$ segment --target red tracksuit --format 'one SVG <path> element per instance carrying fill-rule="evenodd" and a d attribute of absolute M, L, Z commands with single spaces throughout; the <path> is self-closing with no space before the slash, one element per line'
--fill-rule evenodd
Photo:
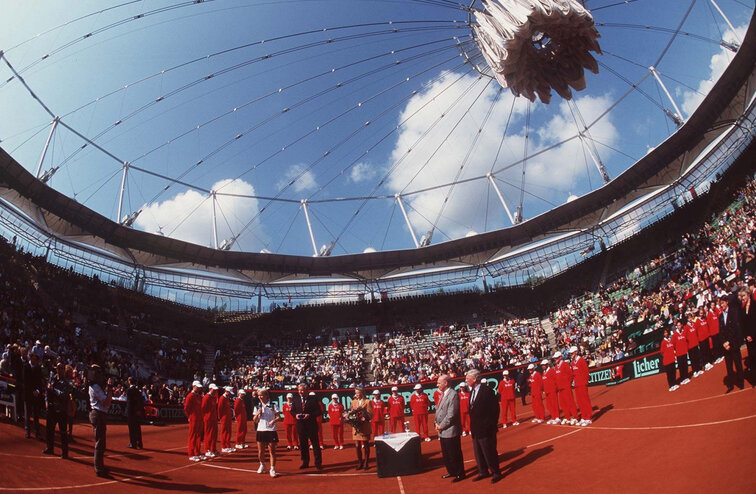
<path fill-rule="evenodd" d="M 661 352 L 662 356 L 662 365 L 664 366 L 674 364 L 676 358 L 675 353 L 675 348 L 674 344 L 671 339 L 662 339 L 660 347 Z"/>
<path fill-rule="evenodd" d="M 296 434 L 296 422 L 294 418 L 290 413 L 292 406 L 292 404 L 288 402 L 284 402 L 282 406 L 283 413 L 284 419 L 284 424 L 286 433 L 287 447 L 294 447 L 298 440 Z"/>
<path fill-rule="evenodd" d="M 373 399 L 372 401 L 373 415 L 371 420 L 373 436 L 376 437 L 383 434 L 385 431 L 385 415 L 387 410 L 385 402 L 379 399 Z"/>
<path fill-rule="evenodd" d="M 689 323 L 684 326 L 684 331 L 685 337 L 687 341 L 689 351 L 692 347 L 697 347 L 699 343 L 698 335 L 696 329 L 692 324 Z"/>
<path fill-rule="evenodd" d="M 344 407 L 340 403 L 331 401 L 328 406 L 327 411 L 332 432 L 332 436 L 334 441 L 334 446 L 343 446 L 344 439 L 343 420 Z"/>
<path fill-rule="evenodd" d="M 545 372 L 543 376 L 543 386 L 546 397 L 546 405 L 552 419 L 559 419 L 559 412 L 556 382 L 556 372 L 554 367 L 549 367 Z"/>
<path fill-rule="evenodd" d="M 436 390 L 435 390 L 433 394 L 433 398 L 436 409 L 438 408 L 440 401 L 443 395 L 438 389 Z"/>
<path fill-rule="evenodd" d="M 202 403 L 202 409 L 205 431 L 204 429 L 205 448 L 207 452 L 215 452 L 218 430 L 218 416 L 217 401 L 214 395 L 208 392 L 203 398 Z"/>
<path fill-rule="evenodd" d="M 244 445 L 246 441 L 247 425 L 247 415 L 246 406 L 244 402 L 241 398 L 237 398 L 234 405 L 234 413 L 237 423 L 237 428 L 236 445 Z"/>
<path fill-rule="evenodd" d="M 203 428 L 202 403 L 201 395 L 191 392 L 186 395 L 184 406 L 184 411 L 189 421 L 188 452 L 189 457 L 198 456 L 202 454 L 201 447 L 202 447 L 201 440 Z"/>
<path fill-rule="evenodd" d="M 515 382 L 507 376 L 504 376 L 498 387 L 498 392 L 500 396 L 500 407 L 501 409 L 500 416 L 503 425 L 507 425 L 508 412 L 511 412 L 512 422 L 517 422 L 515 407 Z"/>
<path fill-rule="evenodd" d="M 430 403 L 428 396 L 424 392 L 416 393 L 418 392 L 412 394 L 410 401 L 410 407 L 414 418 L 415 428 L 416 432 L 424 439 L 429 437 L 428 432 L 428 418 Z"/>
<path fill-rule="evenodd" d="M 717 308 L 716 312 L 711 310 L 707 312 L 707 324 L 710 336 L 714 336 L 719 334 L 719 320 L 718 318 L 721 311 Z"/>
<path fill-rule="evenodd" d="M 571 387 L 572 381 L 572 370 L 568 362 L 561 360 L 555 369 L 556 373 L 556 381 L 559 405 L 566 419 L 577 419 L 577 411 L 573 396 Z"/>
<path fill-rule="evenodd" d="M 397 432 L 397 427 L 400 432 L 404 430 L 403 427 L 405 408 L 405 401 L 403 397 L 398 395 L 393 395 L 388 398 L 388 402 L 390 419 L 390 425 L 391 433 Z"/>
<path fill-rule="evenodd" d="M 693 324 L 696 330 L 699 343 L 700 346 L 704 344 L 708 346 L 709 332 L 708 324 L 706 320 L 697 316 Z"/>
<path fill-rule="evenodd" d="M 224 449 L 231 448 L 232 415 L 229 398 L 224 395 L 220 395 L 218 402 L 218 415 L 220 419 L 220 436 L 221 448 Z"/>
<path fill-rule="evenodd" d="M 459 393 L 460 409 L 461 423 L 463 432 L 470 433 L 470 422 L 469 409 L 470 393 L 469 393 L 460 389 Z"/>
<path fill-rule="evenodd" d="M 529 383 L 531 392 L 532 406 L 533 412 L 536 419 L 543 420 L 545 419 L 545 413 L 542 399 L 543 385 L 543 378 L 539 372 L 534 370 L 529 377 Z"/>
<path fill-rule="evenodd" d="M 572 361 L 571 366 L 575 388 L 575 395 L 582 420 L 592 420 L 592 404 L 589 395 L 588 390 L 589 372 L 587 362 L 581 356 L 576 355 Z"/>

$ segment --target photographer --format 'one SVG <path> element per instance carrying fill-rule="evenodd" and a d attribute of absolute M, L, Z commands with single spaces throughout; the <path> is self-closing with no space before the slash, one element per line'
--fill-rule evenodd
<path fill-rule="evenodd" d="M 106 385 L 105 375 L 101 367 L 94 363 L 90 368 L 87 376 L 89 383 L 89 394 L 91 409 L 89 417 L 94 431 L 95 444 L 94 453 L 94 467 L 97 476 L 106 478 L 110 477 L 104 466 L 104 455 L 106 447 L 106 418 L 112 399 L 113 390 L 112 389 L 113 384 L 112 379 L 108 379 Z"/>

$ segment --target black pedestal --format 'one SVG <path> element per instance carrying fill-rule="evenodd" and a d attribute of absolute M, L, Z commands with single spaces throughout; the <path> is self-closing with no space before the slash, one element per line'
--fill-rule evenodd
<path fill-rule="evenodd" d="M 375 444 L 377 471 L 378 477 L 390 477 L 410 475 L 420 473 L 422 469 L 421 444 L 421 439 L 419 435 L 415 434 L 397 451 L 387 443 L 392 441 L 396 436 L 405 435 L 405 433 L 389 435 L 385 438 L 381 436 L 376 437 Z"/>

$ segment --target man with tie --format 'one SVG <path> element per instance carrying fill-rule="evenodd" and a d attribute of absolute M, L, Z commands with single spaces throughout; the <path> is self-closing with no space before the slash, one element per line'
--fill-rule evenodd
<path fill-rule="evenodd" d="M 453 478 L 452 482 L 459 482 L 465 478 L 464 465 L 461 447 L 461 424 L 458 394 L 449 384 L 449 376 L 445 374 L 440 376 L 437 381 L 439 396 L 435 417 L 434 424 L 440 440 L 442 454 L 447 472 L 442 478 Z"/>
<path fill-rule="evenodd" d="M 728 294 L 720 297 L 720 303 L 721 313 L 719 316 L 719 325 L 720 333 L 727 372 L 727 393 L 733 390 L 735 384 L 742 390 L 744 386 L 744 378 L 741 353 L 740 348 L 743 342 L 743 337 L 742 324 L 736 298 Z"/>
<path fill-rule="evenodd" d="M 321 412 L 321 408 L 317 396 L 309 396 L 307 390 L 307 385 L 301 382 L 298 386 L 298 391 L 293 397 L 290 412 L 291 416 L 296 420 L 296 427 L 299 438 L 300 455 L 302 463 L 299 469 L 304 469 L 309 468 L 310 455 L 309 454 L 308 441 L 311 443 L 315 462 L 315 466 L 317 470 L 322 470 L 322 461 L 320 444 L 318 438 L 318 430 L 316 418 Z"/>
<path fill-rule="evenodd" d="M 481 383 L 481 373 L 476 369 L 471 369 L 466 373 L 465 380 L 471 390 L 470 407 L 470 424 L 474 454 L 478 468 L 478 475 L 472 481 L 479 481 L 490 476 L 492 484 L 498 482 L 502 477 L 499 470 L 498 456 L 496 438 L 499 408 L 494 391 L 486 385 Z"/>

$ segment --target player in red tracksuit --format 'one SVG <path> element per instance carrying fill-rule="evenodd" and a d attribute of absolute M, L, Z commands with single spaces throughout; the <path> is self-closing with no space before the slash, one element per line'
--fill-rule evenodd
<path fill-rule="evenodd" d="M 688 345 L 688 354 L 693 372 L 693 378 L 698 377 L 703 374 L 701 360 L 701 355 L 699 347 L 699 341 L 697 331 L 690 319 L 684 326 L 684 332 Z"/>
<path fill-rule="evenodd" d="M 682 320 L 678 319 L 675 323 L 677 328 L 672 336 L 672 341 L 675 346 L 675 351 L 680 378 L 681 380 L 680 385 L 684 385 L 690 382 L 688 371 L 688 345 L 684 329 Z"/>
<path fill-rule="evenodd" d="M 532 408 L 534 416 L 532 420 L 533 423 L 542 423 L 545 419 L 544 405 L 542 400 L 543 384 L 543 378 L 536 368 L 534 364 L 528 364 L 528 370 L 530 373 L 528 380 L 530 389 L 532 404 Z"/>
<path fill-rule="evenodd" d="M 376 437 L 385 433 L 385 416 L 387 412 L 387 407 L 384 401 L 380 400 L 380 391 L 376 389 L 373 392 L 373 397 L 371 401 L 373 410 L 373 415 L 371 420 L 373 437 Z"/>
<path fill-rule="evenodd" d="M 444 395 L 437 389 L 436 389 L 433 394 L 433 399 L 435 407 L 438 408 L 441 398 Z"/>
<path fill-rule="evenodd" d="M 392 394 L 388 399 L 388 403 L 390 419 L 390 427 L 391 433 L 400 432 L 404 429 L 405 408 L 405 401 L 403 397 L 398 394 L 398 387 L 392 387 Z"/>
<path fill-rule="evenodd" d="M 676 363 L 675 346 L 671 338 L 669 330 L 665 328 L 663 335 L 664 335 L 660 345 L 660 349 L 662 357 L 662 364 L 667 377 L 669 391 L 676 391 L 679 387 L 676 383 L 675 361 Z"/>
<path fill-rule="evenodd" d="M 589 372 L 587 363 L 584 358 L 579 355 L 577 346 L 570 347 L 571 363 L 571 367 L 575 391 L 575 395 L 580 412 L 581 419 L 578 425 L 585 426 L 592 424 L 592 405 L 588 391 Z"/>
<path fill-rule="evenodd" d="M 244 402 L 244 397 L 247 392 L 243 389 L 239 389 L 238 396 L 234 403 L 234 414 L 237 424 L 237 432 L 235 446 L 236 449 L 243 449 L 248 447 L 246 443 L 247 423 L 247 415 L 246 406 Z"/>
<path fill-rule="evenodd" d="M 283 404 L 282 407 L 287 444 L 287 450 L 291 450 L 293 447 L 296 451 L 299 448 L 295 441 L 296 435 L 296 421 L 291 412 L 293 397 L 293 393 L 288 393 L 286 396 L 286 400 Z"/>
<path fill-rule="evenodd" d="M 716 302 L 711 302 L 709 309 L 706 314 L 707 324 L 712 344 L 712 357 L 717 360 L 713 363 L 719 363 L 723 361 L 722 348 L 723 348 L 719 333 L 719 315 L 721 314 L 721 310 Z"/>
<path fill-rule="evenodd" d="M 184 410 L 189 422 L 188 451 L 188 456 L 191 461 L 199 461 L 205 458 L 201 450 L 202 446 L 201 442 L 203 427 L 201 384 L 199 381 L 194 381 L 192 385 L 192 391 L 186 395 L 184 406 Z"/>
<path fill-rule="evenodd" d="M 336 394 L 331 395 L 332 400 L 327 407 L 327 412 L 329 419 L 329 423 L 332 430 L 332 435 L 334 442 L 334 449 L 343 449 L 344 433 L 343 419 L 344 407 L 338 400 L 338 395 Z"/>
<path fill-rule="evenodd" d="M 218 402 L 218 414 L 220 421 L 220 433 L 221 451 L 224 453 L 229 453 L 235 451 L 231 446 L 232 415 L 231 406 L 232 388 L 228 386 L 224 388 L 224 394 L 219 397 Z"/>
<path fill-rule="evenodd" d="M 547 423 L 551 424 L 555 424 L 559 423 L 560 419 L 558 404 L 556 381 L 556 372 L 554 368 L 548 360 L 544 359 L 541 364 L 544 369 L 543 378 L 543 386 L 546 397 L 546 405 L 551 418 Z"/>
<path fill-rule="evenodd" d="M 216 394 L 218 389 L 217 385 L 211 383 L 207 394 L 203 397 L 202 404 L 202 409 L 204 425 L 204 438 L 205 442 L 206 456 L 212 458 L 217 455 L 216 449 L 216 445 L 218 429 L 218 414 Z"/>
<path fill-rule="evenodd" d="M 713 368 L 713 362 L 710 337 L 709 328 L 706 316 L 706 311 L 704 307 L 699 308 L 697 316 L 693 319 L 693 324 L 696 329 L 698 337 L 702 363 L 707 371 Z"/>
<path fill-rule="evenodd" d="M 514 380 L 510 379 L 508 370 L 504 370 L 502 380 L 498 387 L 498 392 L 500 396 L 500 415 L 502 422 L 502 427 L 506 429 L 507 425 L 508 412 L 511 411 L 512 425 L 520 425 L 516 418 L 515 403 L 515 384 Z"/>
<path fill-rule="evenodd" d="M 410 407 L 414 418 L 415 428 L 416 432 L 426 441 L 430 441 L 428 430 L 428 420 L 430 401 L 427 395 L 422 391 L 422 387 L 419 383 L 414 386 L 415 391 L 410 398 Z"/>
<path fill-rule="evenodd" d="M 562 421 L 562 425 L 569 423 L 571 425 L 578 425 L 577 415 L 577 411 L 572 392 L 572 382 L 573 378 L 571 366 L 568 362 L 564 361 L 561 352 L 556 352 L 554 355 L 555 362 L 556 382 L 559 406 L 565 417 Z"/>
<path fill-rule="evenodd" d="M 469 408 L 470 394 L 467 389 L 467 384 L 464 382 L 460 384 L 458 393 L 459 399 L 460 413 L 462 432 L 462 436 L 467 436 L 470 432 L 470 421 Z"/>

